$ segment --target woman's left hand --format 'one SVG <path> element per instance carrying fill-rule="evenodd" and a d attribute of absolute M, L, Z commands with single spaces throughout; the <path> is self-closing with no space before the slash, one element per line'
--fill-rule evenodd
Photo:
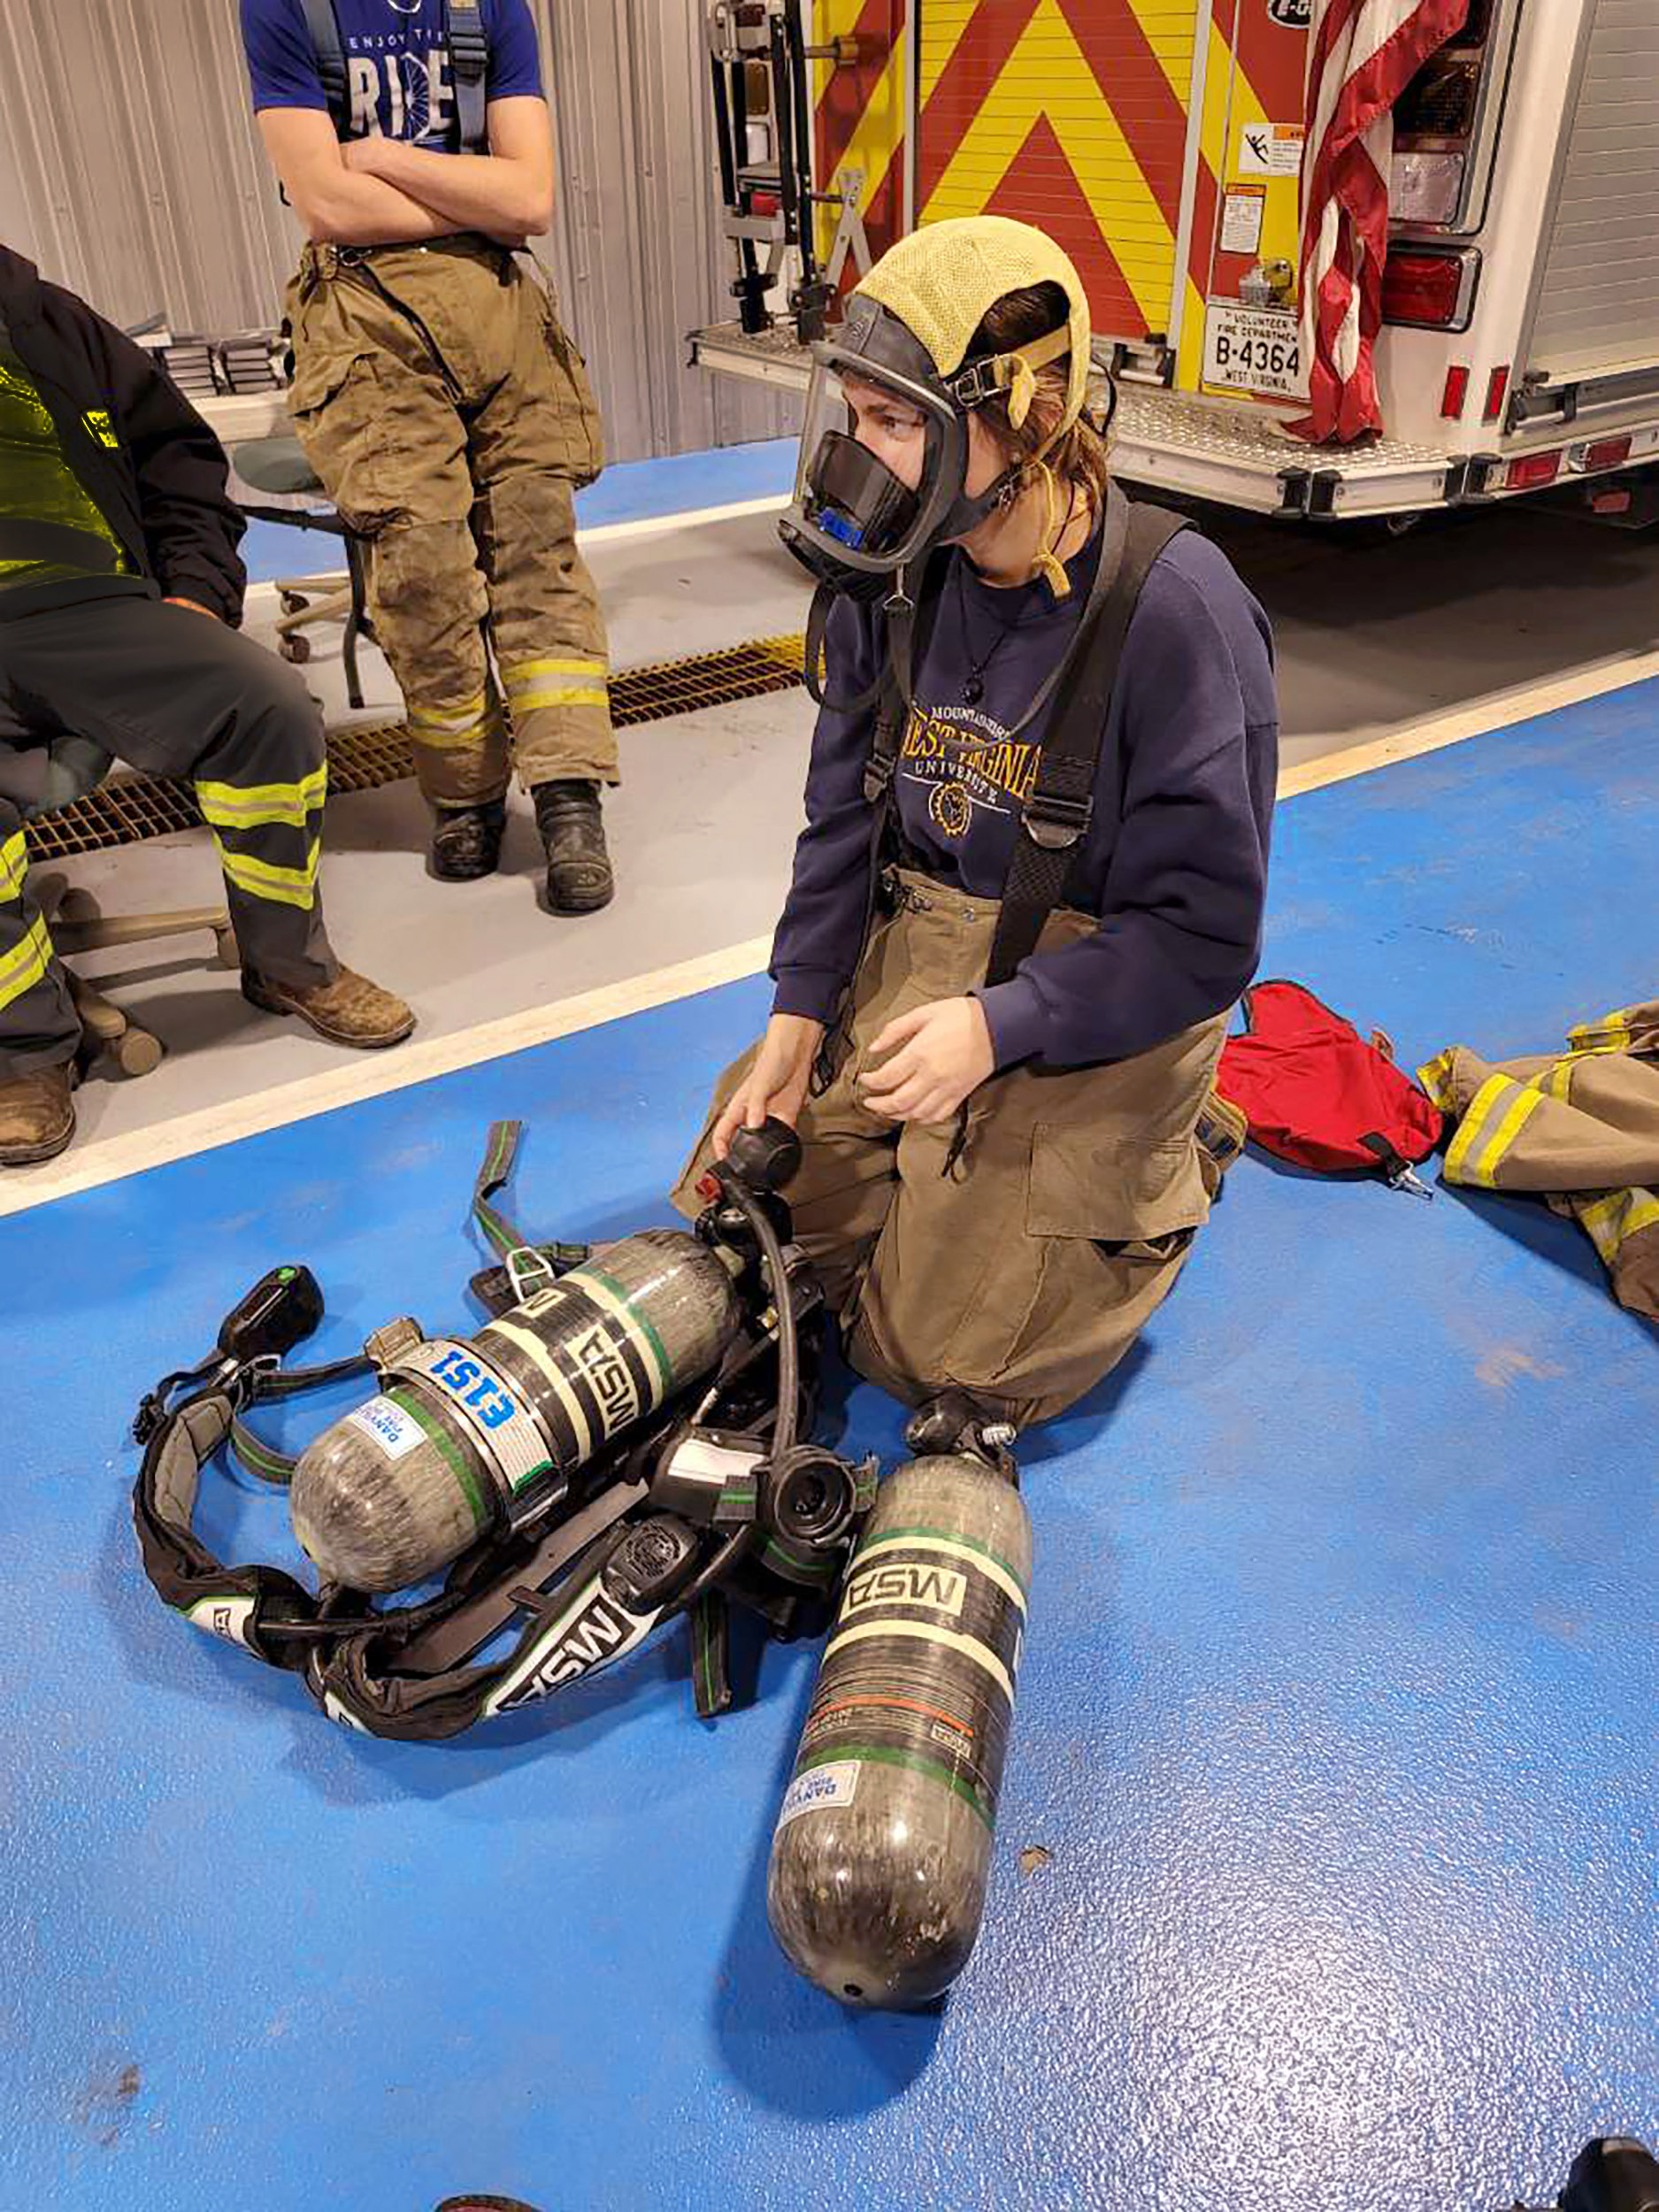
<path fill-rule="evenodd" d="M 964 1098 L 995 1071 L 995 1055 L 988 1025 L 978 999 L 960 996 L 932 1002 L 890 1022 L 872 1041 L 872 1054 L 891 1054 L 882 1065 L 866 1072 L 860 1083 L 861 1102 L 872 1112 L 887 1119 L 933 1124 L 947 1122 Z"/>

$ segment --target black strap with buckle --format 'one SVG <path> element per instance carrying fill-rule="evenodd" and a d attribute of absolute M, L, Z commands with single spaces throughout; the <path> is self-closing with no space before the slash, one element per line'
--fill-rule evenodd
<path fill-rule="evenodd" d="M 461 153 L 488 153 L 487 90 L 488 45 L 480 12 L 473 0 L 449 0 L 446 11 L 450 70 L 456 95 Z"/>
<path fill-rule="evenodd" d="M 446 0 L 445 35 L 459 127 L 459 151 L 475 154 L 488 152 L 488 39 L 477 0 Z M 343 141 L 350 134 L 351 115 L 346 55 L 334 0 L 301 0 L 319 77 L 337 136 Z"/>
<path fill-rule="evenodd" d="M 1058 695 L 1010 862 L 985 980 L 987 987 L 1009 980 L 1037 946 L 1051 913 L 1062 904 L 1084 903 L 1083 848 L 1091 826 L 1113 690 L 1133 615 L 1148 573 L 1170 541 L 1187 525 L 1185 519 L 1148 503 L 1132 503 L 1115 486 L 1109 492 L 1095 584 L 1080 618 L 1087 630 Z"/>

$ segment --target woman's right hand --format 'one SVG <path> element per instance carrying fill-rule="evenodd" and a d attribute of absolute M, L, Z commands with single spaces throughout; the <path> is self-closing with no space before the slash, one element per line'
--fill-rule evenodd
<path fill-rule="evenodd" d="M 771 1018 L 754 1064 L 716 1123 L 712 1141 L 715 1158 L 726 1158 L 733 1135 L 741 1125 L 757 1129 L 770 1116 L 794 1126 L 801 1110 L 825 1025 L 818 1020 L 796 1015 L 775 1014 Z"/>

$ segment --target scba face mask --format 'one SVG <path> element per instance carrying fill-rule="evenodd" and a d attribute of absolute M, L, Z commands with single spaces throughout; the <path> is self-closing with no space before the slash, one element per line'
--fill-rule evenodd
<path fill-rule="evenodd" d="M 1068 325 L 1011 353 L 975 358 L 948 378 L 940 375 L 926 349 L 898 317 L 876 299 L 855 295 L 838 337 L 816 345 L 794 502 L 779 525 L 784 544 L 825 587 L 857 599 L 881 597 L 897 574 L 933 548 L 968 534 L 1017 488 L 1027 464 L 1014 462 L 978 494 L 967 493 L 970 412 L 1007 388 L 1023 421 L 1033 372 L 1066 351 L 1072 339 Z M 884 445 L 911 465 L 900 472 L 881 450 Z"/>

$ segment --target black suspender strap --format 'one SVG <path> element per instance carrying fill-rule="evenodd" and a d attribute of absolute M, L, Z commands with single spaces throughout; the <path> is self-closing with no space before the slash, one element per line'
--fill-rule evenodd
<path fill-rule="evenodd" d="M 1187 525 L 1183 518 L 1148 504 L 1133 504 L 1114 487 L 1109 495 L 1096 584 L 1081 620 L 1087 626 L 1041 749 L 1033 787 L 1025 805 L 1007 876 L 986 977 L 987 987 L 1009 980 L 1037 946 L 1048 917 L 1062 902 L 1068 873 L 1079 857 L 1092 818 L 1100 758 L 1105 740 L 1111 697 L 1129 626 L 1146 576 L 1171 538 Z"/>
<path fill-rule="evenodd" d="M 319 74 L 337 136 L 344 138 L 349 125 L 349 107 L 345 56 L 333 0 L 302 0 Z"/>
<path fill-rule="evenodd" d="M 488 153 L 487 96 L 488 47 L 480 11 L 474 0 L 447 0 L 447 35 L 451 77 L 455 88 L 459 127 L 459 151 L 469 154 Z"/>
<path fill-rule="evenodd" d="M 487 116 L 488 42 L 477 0 L 447 0 L 445 33 L 459 126 L 459 150 L 469 154 L 488 152 Z M 318 72 L 337 135 L 344 138 L 350 126 L 347 65 L 334 0 L 302 0 Z"/>

